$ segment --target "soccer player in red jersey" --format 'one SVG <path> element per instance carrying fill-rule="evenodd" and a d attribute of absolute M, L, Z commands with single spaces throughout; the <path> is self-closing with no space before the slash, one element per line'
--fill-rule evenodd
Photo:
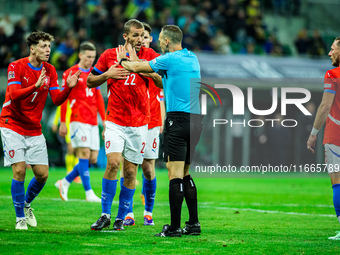
<path fill-rule="evenodd" d="M 321 103 L 317 111 L 312 130 L 307 142 L 307 149 L 314 153 L 314 148 L 317 138 L 317 134 L 324 124 L 326 123 L 323 143 L 325 147 L 325 160 L 333 189 L 333 203 L 337 217 L 340 224 L 340 175 L 339 171 L 340 163 L 340 66 L 340 37 L 337 37 L 334 41 L 328 54 L 332 60 L 332 64 L 335 68 L 327 71 L 324 78 L 324 91 Z M 335 236 L 328 238 L 332 240 L 340 240 L 340 231 L 337 231 Z"/>
<path fill-rule="evenodd" d="M 53 66 L 46 62 L 49 58 L 51 50 L 51 41 L 53 41 L 53 35 L 40 31 L 31 33 L 28 37 L 27 41 L 30 51 L 29 57 L 20 59 L 11 63 L 8 68 L 8 84 L 0 118 L 1 135 L 4 153 L 4 162 L 5 166 L 12 166 L 13 173 L 13 177 L 11 189 L 12 197 L 16 213 L 16 229 L 27 229 L 27 224 L 33 227 L 37 227 L 37 222 L 30 206 L 35 197 L 37 196 L 44 186 L 48 177 L 48 158 L 45 138 L 41 131 L 41 126 L 42 112 L 49 92 L 53 102 L 57 105 L 61 105 L 67 98 L 73 87 L 76 86 L 81 70 L 67 76 L 67 85 L 62 92 L 59 89 L 56 70 Z M 29 184 L 25 196 L 25 190 L 24 183 L 26 171 L 26 164 L 31 164 L 34 175 Z"/>
<path fill-rule="evenodd" d="M 66 87 L 66 79 L 71 71 L 74 72 L 81 70 L 83 74 L 80 75 L 78 84 L 70 94 L 68 99 L 72 112 L 70 122 L 70 131 L 72 147 L 76 149 L 76 155 L 79 160 L 79 162 L 69 174 L 64 179 L 56 181 L 55 186 L 59 189 L 60 195 L 63 200 L 68 201 L 67 195 L 69 186 L 76 177 L 80 176 L 84 187 L 87 201 L 94 202 L 100 202 L 101 200 L 95 194 L 90 185 L 89 164 L 96 164 L 98 155 L 100 143 L 99 138 L 99 132 L 97 120 L 97 113 L 98 111 L 105 126 L 105 107 L 103 98 L 99 87 L 94 89 L 88 88 L 86 84 L 87 78 L 91 71 L 96 55 L 96 48 L 91 42 L 83 42 L 80 46 L 80 51 L 79 56 L 80 62 L 63 73 L 63 87 Z M 66 119 L 67 101 L 61 105 L 61 122 L 59 132 L 63 138 L 67 135 Z"/>
<path fill-rule="evenodd" d="M 138 165 L 143 162 L 142 149 L 146 140 L 147 126 L 149 122 L 150 114 L 148 92 L 148 80 L 140 74 L 125 72 L 117 60 L 116 48 L 107 50 L 102 54 L 88 78 L 87 85 L 91 88 L 99 86 L 106 81 L 108 85 L 108 104 L 106 118 L 105 141 L 105 146 L 107 158 L 107 164 L 102 183 L 102 192 L 101 196 L 102 210 L 102 215 L 91 227 L 92 230 L 98 230 L 109 227 L 110 223 L 112 201 L 115 195 L 117 183 L 117 175 L 122 155 L 124 158 L 123 174 L 125 178 L 121 191 L 119 199 L 119 208 L 117 217 L 113 226 L 113 230 L 124 230 L 123 226 L 123 222 L 135 191 L 136 174 Z M 142 47 L 142 43 L 144 34 L 144 26 L 140 21 L 133 19 L 125 23 L 123 36 L 126 42 L 124 47 L 129 48 L 130 59 L 138 58 L 142 61 L 148 61 L 153 59 L 158 55 L 154 50 Z M 154 78 L 161 83 L 161 79 L 158 74 L 154 74 Z M 112 74 L 117 72 L 117 66 L 119 71 L 119 75 Z M 137 52 L 137 55 L 132 53 L 134 48 Z"/>
<path fill-rule="evenodd" d="M 183 34 L 180 28 L 174 25 L 164 25 L 159 36 L 160 46 L 164 55 L 158 57 L 148 62 L 135 61 L 131 62 L 126 58 L 126 49 L 120 45 L 117 50 L 117 58 L 122 66 L 129 71 L 138 73 L 161 72 L 162 74 L 163 83 L 155 83 L 155 85 L 164 89 L 167 108 L 167 117 L 165 123 L 163 149 L 163 158 L 166 163 L 168 169 L 170 182 L 169 189 L 169 198 L 171 225 L 167 224 L 163 226 L 162 232 L 154 235 L 160 237 L 179 237 L 183 235 L 200 235 L 201 231 L 197 208 L 197 188 L 189 172 L 190 165 L 193 159 L 195 148 L 199 141 L 203 125 L 202 117 L 200 114 L 199 93 L 199 89 L 194 81 L 200 81 L 200 66 L 197 58 L 195 54 L 182 47 Z M 184 196 L 186 201 L 189 213 L 189 221 L 187 221 L 185 227 L 181 230 L 181 211 Z"/>
<path fill-rule="evenodd" d="M 162 127 L 165 114 L 163 91 L 155 85 L 152 79 L 148 78 L 149 85 L 150 105 L 150 120 L 148 127 L 146 142 L 143 146 L 143 164 L 142 162 L 143 178 L 142 198 L 145 202 L 144 219 L 144 225 L 155 225 L 152 217 L 152 213 L 155 200 L 156 187 L 155 161 L 158 157 L 159 151 L 159 135 L 162 131 Z M 151 35 L 152 30 L 149 24 L 143 22 L 144 28 L 144 39 L 142 43 L 143 47 L 149 48 L 153 39 Z M 124 225 L 134 225 L 135 223 L 133 211 L 133 202 L 132 200 L 127 215 L 124 221 Z M 121 187 L 123 183 L 124 178 L 121 178 Z"/>

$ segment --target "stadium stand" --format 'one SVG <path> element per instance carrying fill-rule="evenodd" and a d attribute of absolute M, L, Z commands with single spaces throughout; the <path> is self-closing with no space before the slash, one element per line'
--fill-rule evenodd
<path fill-rule="evenodd" d="M 299 55 L 318 56 L 323 55 L 336 33 L 335 25 L 340 19 L 331 10 L 340 5 L 337 1 L 331 0 L 326 3 L 322 1 L 302 0 L 293 1 L 287 0 L 278 1 L 262 0 L 231 0 L 223 1 L 219 0 L 207 1 L 190 0 L 166 1 L 140 1 L 136 0 L 124 1 L 117 0 L 97 1 L 12 1 L 13 3 L 1 0 L 0 2 L 4 7 L 0 14 L 0 68 L 6 68 L 10 61 L 27 55 L 27 50 L 23 43 L 24 36 L 31 31 L 39 29 L 50 33 L 55 36 L 52 61 L 59 69 L 64 70 L 73 65 L 77 60 L 75 53 L 81 41 L 91 39 L 99 48 L 99 54 L 106 48 L 115 46 L 122 41 L 121 34 L 123 24 L 127 19 L 134 18 L 147 22 L 154 27 L 153 35 L 156 37 L 152 46 L 157 48 L 157 38 L 159 31 L 163 24 L 176 24 L 185 32 L 184 46 L 195 51 L 217 52 L 224 54 L 249 54 L 282 56 Z M 322 18 L 326 14 L 330 19 Z"/>
<path fill-rule="evenodd" d="M 165 24 L 177 24 L 184 32 L 183 46 L 198 54 L 202 67 L 202 77 L 217 77 L 256 78 L 243 63 L 250 63 L 257 68 L 265 66 L 273 70 L 279 70 L 284 77 L 312 75 L 322 78 L 325 73 L 307 71 L 307 67 L 297 72 L 299 63 L 307 65 L 309 59 L 325 58 L 333 39 L 339 35 L 337 25 L 340 19 L 333 11 L 340 7 L 339 1 L 335 0 L 324 1 L 320 0 L 205 0 L 164 0 L 160 1 L 120 0 L 37 1 L 10 1 L 0 0 L 0 70 L 1 99 L 4 94 L 3 88 L 6 84 L 6 68 L 10 62 L 29 54 L 24 40 L 28 33 L 37 29 L 52 33 L 55 37 L 52 47 L 52 56 L 49 61 L 57 67 L 60 78 L 62 72 L 76 63 L 79 43 L 88 39 L 97 46 L 98 56 L 106 49 L 123 43 L 122 30 L 124 22 L 131 17 L 150 23 L 153 28 L 153 48 L 159 51 L 157 39 L 160 29 Z M 215 57 L 220 57 L 218 61 L 228 64 L 228 70 L 221 70 L 222 67 L 210 64 Z M 250 144 L 256 144 L 256 135 L 261 136 L 261 131 L 250 135 Z M 58 162 L 59 154 L 49 153 L 52 161 Z M 276 66 L 275 57 L 280 66 L 287 59 L 287 66 L 281 69 Z M 49 123 L 49 114 L 45 114 L 42 122 Z M 255 159 L 260 156 L 249 153 L 251 159 Z M 326 62 L 320 62 L 321 67 L 329 64 L 328 58 Z M 44 133 L 50 133 L 49 129 L 43 126 Z M 303 155 L 293 154 L 302 161 Z M 249 83 L 244 83 L 239 86 L 247 87 Z M 55 111 L 47 108 L 47 113 Z M 55 148 L 53 140 L 50 148 Z M 318 93 L 314 86 L 313 93 Z M 306 58 L 306 62 L 298 62 Z M 225 54 L 229 58 L 222 58 Z M 204 158 L 203 151 L 200 156 Z"/>

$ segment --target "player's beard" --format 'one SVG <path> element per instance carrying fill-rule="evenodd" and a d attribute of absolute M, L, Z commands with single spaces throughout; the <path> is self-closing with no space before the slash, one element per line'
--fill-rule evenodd
<path fill-rule="evenodd" d="M 339 67 L 339 63 L 340 65 L 339 60 L 339 55 L 337 55 L 332 62 L 332 65 L 338 67 Z"/>
<path fill-rule="evenodd" d="M 143 48 L 143 45 L 142 44 L 138 45 L 137 43 L 136 44 L 135 43 L 133 47 L 137 53 L 138 52 L 139 52 L 142 46 Z M 136 46 L 139 46 L 139 49 L 136 48 Z"/>

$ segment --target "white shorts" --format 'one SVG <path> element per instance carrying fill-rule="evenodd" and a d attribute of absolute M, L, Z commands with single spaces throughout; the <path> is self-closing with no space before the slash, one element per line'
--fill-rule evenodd
<path fill-rule="evenodd" d="M 139 164 L 143 163 L 143 155 L 142 150 L 144 150 L 148 126 L 146 125 L 139 127 L 131 127 L 121 126 L 116 124 L 112 122 L 106 121 L 105 138 L 105 150 L 106 154 L 114 152 L 122 153 L 123 157 L 128 161 L 132 163 Z"/>
<path fill-rule="evenodd" d="M 99 129 L 97 125 L 83 124 L 85 123 L 75 122 L 71 122 L 70 124 L 71 144 L 73 148 L 90 148 L 90 150 L 99 151 L 100 144 L 99 137 Z"/>
<path fill-rule="evenodd" d="M 325 144 L 325 162 L 327 165 L 327 169 L 329 174 L 335 173 L 338 175 L 339 175 L 340 173 L 340 147 L 337 146 L 332 144 Z M 336 178 L 340 178 L 339 176 L 337 176 L 336 177 Z"/>
<path fill-rule="evenodd" d="M 156 159 L 158 158 L 159 148 L 159 136 L 160 128 L 159 126 L 151 129 L 148 129 L 147 133 L 146 144 L 143 157 L 146 159 Z"/>
<path fill-rule="evenodd" d="M 4 157 L 4 167 L 10 166 L 15 163 L 22 162 L 26 162 L 26 164 L 35 165 L 48 165 L 48 156 L 47 152 L 46 141 L 43 135 L 35 136 L 25 136 L 21 135 L 14 131 L 6 128 L 0 128 L 1 132 L 1 137 L 3 145 Z"/>

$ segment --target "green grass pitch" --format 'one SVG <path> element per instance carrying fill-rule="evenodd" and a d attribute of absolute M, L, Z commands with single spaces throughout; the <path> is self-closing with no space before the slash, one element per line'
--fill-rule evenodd
<path fill-rule="evenodd" d="M 54 186 L 55 181 L 63 177 L 65 173 L 62 169 L 51 169 L 47 183 L 37 199 L 31 204 L 39 225 L 26 231 L 15 231 L 15 214 L 10 191 L 12 171 L 8 168 L 0 170 L 0 254 L 197 254 L 340 254 L 340 241 L 333 241 L 326 239 L 340 229 L 332 204 L 332 190 L 329 178 L 275 178 L 227 179 L 197 178 L 199 205 L 199 216 L 203 233 L 199 236 L 183 236 L 179 238 L 162 238 L 153 236 L 161 230 L 163 225 L 169 223 L 168 188 L 167 170 L 157 170 L 157 190 L 154 214 L 155 226 L 143 226 L 143 207 L 139 197 L 142 184 L 137 185 L 134 207 L 136 225 L 129 227 L 123 232 L 99 232 L 90 230 L 91 225 L 101 214 L 101 204 L 85 202 L 85 196 L 82 186 L 78 184 L 72 184 L 69 190 L 69 202 L 60 200 L 58 191 Z M 100 196 L 103 171 L 91 171 L 91 183 L 96 194 Z M 112 207 L 112 217 L 116 216 L 118 206 L 119 186 Z M 184 201 L 182 213 L 182 227 L 189 216 Z M 25 188 L 33 176 L 32 171 L 27 170 Z M 141 183 L 141 175 L 139 171 L 138 178 Z"/>

